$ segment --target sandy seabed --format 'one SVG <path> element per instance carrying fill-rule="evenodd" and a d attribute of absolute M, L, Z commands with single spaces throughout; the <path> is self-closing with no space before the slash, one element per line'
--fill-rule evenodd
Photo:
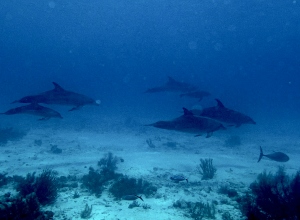
<path fill-rule="evenodd" d="M 80 214 L 86 204 L 94 206 L 91 219 L 123 220 L 140 219 L 158 219 L 165 220 L 190 219 L 184 210 L 173 207 L 174 203 L 179 200 L 194 202 L 216 203 L 216 219 L 222 219 L 222 213 L 229 212 L 234 219 L 242 219 L 237 202 L 223 194 L 218 193 L 218 189 L 222 186 L 229 186 L 237 191 L 241 195 L 247 191 L 251 183 L 256 180 L 258 174 L 264 171 L 276 172 L 279 165 L 284 165 L 288 174 L 293 174 L 299 169 L 300 153 L 300 141 L 297 134 L 290 134 L 287 128 L 269 131 L 268 126 L 258 128 L 252 125 L 246 125 L 239 128 L 231 128 L 225 131 L 217 132 L 210 138 L 200 137 L 195 137 L 191 134 L 167 131 L 148 127 L 135 128 L 121 127 L 112 131 L 104 130 L 90 131 L 86 129 L 76 130 L 45 128 L 32 128 L 22 140 L 8 143 L 0 148 L 0 156 L 1 172 L 6 173 L 10 176 L 17 175 L 25 176 L 29 173 L 35 172 L 40 173 L 43 169 L 50 168 L 58 172 L 59 176 L 73 175 L 80 177 L 88 173 L 89 167 L 97 167 L 97 163 L 106 153 L 111 152 L 116 156 L 123 158 L 124 162 L 118 164 L 117 172 L 132 177 L 145 179 L 158 187 L 158 191 L 153 197 L 147 198 L 142 195 L 144 202 L 140 201 L 138 203 L 150 205 L 150 210 L 142 207 L 128 208 L 132 201 L 117 201 L 105 190 L 99 198 L 82 188 L 73 189 L 60 191 L 57 201 L 53 205 L 44 207 L 45 210 L 52 210 L 55 214 L 54 219 L 81 219 Z M 202 180 L 197 168 L 201 159 L 212 158 L 214 165 L 217 169 L 216 176 L 210 180 Z M 260 144 L 263 148 L 265 153 L 270 153 L 274 151 L 282 151 L 290 156 L 290 160 L 286 164 L 264 159 L 257 164 Z M 175 174 L 183 174 L 190 182 L 173 183 L 169 177 Z M 234 146 L 226 145 L 226 140 L 232 136 L 239 137 L 242 144 Z M 63 150 L 61 154 L 52 154 L 49 149 L 54 145 Z M 2 194 L 13 189 L 9 187 L 3 186 L 1 190 Z M 150 138 L 155 147 L 151 147 L 145 142 Z M 79 192 L 80 198 L 73 199 L 74 192 Z M 42 140 L 41 146 L 36 144 L 36 140 Z"/>

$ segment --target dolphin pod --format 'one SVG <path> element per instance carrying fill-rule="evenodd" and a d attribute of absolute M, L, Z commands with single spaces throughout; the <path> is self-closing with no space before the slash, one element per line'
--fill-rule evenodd
<path fill-rule="evenodd" d="M 209 118 L 193 116 L 195 115 L 190 111 L 183 107 L 184 113 L 182 116 L 169 121 L 159 121 L 152 124 L 147 125 L 162 129 L 171 130 L 182 132 L 195 134 L 195 136 L 199 136 L 203 133 L 207 133 L 206 138 L 208 138 L 212 136 L 213 132 L 217 131 L 218 130 L 224 130 L 225 128 L 222 124 L 214 120 Z"/>
<path fill-rule="evenodd" d="M 43 117 L 38 120 L 46 120 L 52 118 L 62 118 L 60 113 L 50 108 L 45 107 L 39 104 L 41 103 L 45 104 L 49 104 L 64 105 L 73 106 L 69 111 L 77 110 L 83 106 L 88 105 L 100 105 L 100 100 L 95 100 L 87 96 L 81 94 L 66 90 L 59 85 L 53 81 L 54 89 L 34 95 L 26 96 L 18 100 L 11 102 L 14 103 L 27 103 L 28 105 L 21 106 L 16 108 L 13 108 L 1 114 L 9 115 L 20 114 L 29 114 Z"/>

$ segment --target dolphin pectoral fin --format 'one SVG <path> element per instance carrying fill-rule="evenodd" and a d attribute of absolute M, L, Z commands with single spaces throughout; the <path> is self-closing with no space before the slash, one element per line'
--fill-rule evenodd
<path fill-rule="evenodd" d="M 201 135 L 203 134 L 198 134 L 193 137 L 196 137 L 203 136 Z"/>
<path fill-rule="evenodd" d="M 72 111 L 80 109 L 82 106 L 83 105 L 79 105 L 77 106 L 76 106 L 72 108 L 69 110 L 67 111 Z"/>
<path fill-rule="evenodd" d="M 212 136 L 213 134 L 213 132 L 207 132 L 207 134 L 206 138 L 208 138 Z"/>
<path fill-rule="evenodd" d="M 19 100 L 16 100 L 12 102 L 9 104 L 14 104 L 19 102 Z"/>

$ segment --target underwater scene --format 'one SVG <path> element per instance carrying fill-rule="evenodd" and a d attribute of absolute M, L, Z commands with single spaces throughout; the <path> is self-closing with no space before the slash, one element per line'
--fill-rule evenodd
<path fill-rule="evenodd" d="M 109 220 L 293 220 L 300 219 L 300 3 L 296 0 L 118 0 L 91 0 L 87 1 L 55 0 L 0 0 L 0 220 L 78 220 L 82 219 Z"/>

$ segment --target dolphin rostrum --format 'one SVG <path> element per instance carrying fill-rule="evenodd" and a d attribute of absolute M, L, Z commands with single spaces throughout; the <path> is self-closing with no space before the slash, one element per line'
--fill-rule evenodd
<path fill-rule="evenodd" d="M 156 87 L 152 88 L 149 89 L 145 91 L 145 93 L 149 93 L 164 92 L 180 92 L 182 93 L 189 92 L 193 91 L 197 89 L 197 87 L 191 84 L 177 81 L 171 77 L 169 75 L 168 77 L 168 82 L 161 86 Z"/>
<path fill-rule="evenodd" d="M 256 124 L 256 123 L 253 119 L 246 115 L 234 110 L 225 107 L 220 100 L 216 99 L 215 99 L 217 102 L 217 106 L 206 108 L 203 109 L 200 114 L 193 111 L 195 115 L 196 114 L 203 117 L 206 117 L 214 119 L 224 123 L 233 124 L 237 127 L 241 126 L 243 124 Z"/>
<path fill-rule="evenodd" d="M 74 106 L 73 108 L 68 111 L 71 111 L 76 110 L 85 105 L 98 105 L 100 104 L 100 100 L 95 100 L 91 98 L 81 94 L 66 90 L 59 85 L 53 81 L 54 89 L 35 95 L 27 96 L 13 102 L 11 103 L 37 103 L 52 104 L 65 105 L 69 105 Z"/>
<path fill-rule="evenodd" d="M 185 108 L 183 108 L 185 114 L 181 116 L 170 121 L 159 121 L 155 123 L 147 125 L 150 126 L 168 130 L 173 130 L 187 133 L 191 133 L 196 134 L 194 137 L 199 136 L 203 133 L 207 133 L 206 138 L 208 138 L 212 136 L 213 132 L 222 129 L 226 129 L 222 124 L 212 119 L 204 117 L 198 117 L 193 115 L 193 113 Z"/>
<path fill-rule="evenodd" d="M 29 114 L 34 115 L 41 116 L 43 117 L 38 120 L 47 120 L 51 118 L 62 118 L 62 117 L 59 112 L 56 111 L 50 108 L 45 107 L 40 105 L 36 103 L 32 103 L 27 105 L 11 109 L 1 114 L 9 115 L 20 114 Z"/>

